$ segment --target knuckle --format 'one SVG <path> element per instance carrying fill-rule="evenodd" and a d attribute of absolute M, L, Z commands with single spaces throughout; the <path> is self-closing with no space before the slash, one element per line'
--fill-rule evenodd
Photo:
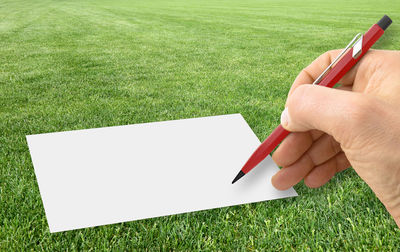
<path fill-rule="evenodd" d="M 330 58 L 331 56 L 335 51 L 336 50 L 329 50 L 325 52 L 321 55 L 321 57 L 326 58 Z"/>
<path fill-rule="evenodd" d="M 279 157 L 279 156 L 276 152 L 276 150 L 272 155 L 272 159 L 278 166 L 282 166 L 282 162 L 280 161 L 282 161 Z"/>
<path fill-rule="evenodd" d="M 311 79 L 315 79 L 313 77 L 312 71 L 309 69 L 313 67 L 313 64 L 315 64 L 315 60 L 314 62 L 301 70 L 300 75 L 302 74 L 306 76 Z M 303 84 L 305 84 L 304 82 Z"/>
<path fill-rule="evenodd" d="M 340 50 L 336 50 L 338 49 L 334 50 L 331 50 L 327 51 L 320 56 L 320 58 L 324 60 L 325 63 L 329 65 L 332 62 L 334 57 L 338 54 Z"/>

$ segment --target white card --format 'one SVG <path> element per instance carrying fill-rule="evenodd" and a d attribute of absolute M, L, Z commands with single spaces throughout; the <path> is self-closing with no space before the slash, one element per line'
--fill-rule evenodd
<path fill-rule="evenodd" d="M 270 179 L 278 170 L 270 156 L 232 186 L 232 181 L 254 150 L 259 146 L 260 142 L 241 115 L 228 115 L 100 128 L 34 135 L 27 136 L 28 143 L 44 207 L 51 232 L 56 232 L 102 225 L 189 212 L 288 197 L 297 196 L 293 188 L 285 191 L 278 191 L 272 186 Z"/>

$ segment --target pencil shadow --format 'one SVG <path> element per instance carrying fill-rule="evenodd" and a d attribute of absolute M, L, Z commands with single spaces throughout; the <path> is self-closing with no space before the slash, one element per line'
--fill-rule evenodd
<path fill-rule="evenodd" d="M 250 190 L 257 186 L 261 183 L 268 183 L 268 179 L 269 179 L 275 174 L 276 170 L 277 169 L 271 169 L 276 166 L 274 162 L 273 162 L 271 158 L 266 158 L 248 173 L 240 180 L 235 183 L 239 184 L 237 186 L 244 190 Z"/>

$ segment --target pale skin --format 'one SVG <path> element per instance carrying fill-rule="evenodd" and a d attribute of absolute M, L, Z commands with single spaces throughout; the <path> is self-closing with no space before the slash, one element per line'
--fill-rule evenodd
<path fill-rule="evenodd" d="M 400 51 L 393 51 L 371 50 L 341 79 L 339 89 L 333 89 L 310 85 L 341 51 L 336 49 L 321 55 L 298 75 L 290 90 L 286 104 L 286 108 L 281 117 L 281 123 L 284 128 L 292 132 L 281 144 L 271 157 L 282 169 L 272 177 L 272 183 L 277 189 L 284 190 L 289 188 L 303 180 L 308 187 L 317 188 L 328 182 L 335 174 L 352 166 L 359 176 L 366 182 L 386 208 L 400 228 Z"/>

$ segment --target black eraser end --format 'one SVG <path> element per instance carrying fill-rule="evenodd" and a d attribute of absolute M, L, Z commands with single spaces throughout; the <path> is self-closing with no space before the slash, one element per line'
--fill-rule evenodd
<path fill-rule="evenodd" d="M 388 28 L 392 22 L 392 20 L 386 15 L 385 14 L 377 24 L 378 25 L 384 30 L 386 30 L 387 26 Z"/>

